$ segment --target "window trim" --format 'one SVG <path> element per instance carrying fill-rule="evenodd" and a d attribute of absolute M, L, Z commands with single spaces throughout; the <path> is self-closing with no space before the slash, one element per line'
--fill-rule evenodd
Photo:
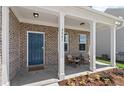
<path fill-rule="evenodd" d="M 67 34 L 68 35 L 68 39 L 66 43 L 64 40 L 64 48 L 65 48 L 65 42 L 67 45 L 67 51 L 65 51 L 65 49 L 64 50 L 65 53 L 68 53 L 69 51 L 69 33 L 67 32 L 65 32 L 64 35 Z"/>
<path fill-rule="evenodd" d="M 79 52 L 86 52 L 87 48 L 86 50 L 87 46 L 87 34 L 79 34 L 79 45 L 78 46 L 81 44 L 85 44 L 85 50 L 80 50 L 79 48 Z M 81 43 L 80 41 L 80 37 L 81 35 L 85 35 L 86 37 L 86 42 L 85 43 Z"/>

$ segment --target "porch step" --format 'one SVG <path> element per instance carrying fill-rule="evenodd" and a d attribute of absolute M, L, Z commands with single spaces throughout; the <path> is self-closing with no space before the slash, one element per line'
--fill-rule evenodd
<path fill-rule="evenodd" d="M 44 86 L 56 83 L 58 83 L 58 79 L 48 79 L 50 80 L 46 80 L 38 82 L 28 84 L 22 85 L 25 86 Z"/>

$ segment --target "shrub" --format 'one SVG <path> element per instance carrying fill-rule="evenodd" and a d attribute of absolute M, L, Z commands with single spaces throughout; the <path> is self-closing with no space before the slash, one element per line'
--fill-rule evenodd
<path fill-rule="evenodd" d="M 108 60 L 109 58 L 107 54 L 102 54 L 102 58 L 105 60 Z"/>
<path fill-rule="evenodd" d="M 124 72 L 112 72 L 116 75 L 119 76 L 124 77 Z"/>

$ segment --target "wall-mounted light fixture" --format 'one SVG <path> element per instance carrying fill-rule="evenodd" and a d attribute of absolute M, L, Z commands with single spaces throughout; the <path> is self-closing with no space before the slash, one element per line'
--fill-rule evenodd
<path fill-rule="evenodd" d="M 83 23 L 80 23 L 80 25 L 84 25 L 86 23 L 81 22 Z"/>
<path fill-rule="evenodd" d="M 39 17 L 39 13 L 34 12 L 33 15 L 34 18 L 38 18 Z"/>

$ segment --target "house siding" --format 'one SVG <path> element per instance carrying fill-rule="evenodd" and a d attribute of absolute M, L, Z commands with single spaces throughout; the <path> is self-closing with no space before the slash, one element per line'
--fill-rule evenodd
<path fill-rule="evenodd" d="M 102 54 L 107 54 L 109 57 L 110 59 L 111 53 L 111 45 L 110 47 L 111 42 L 109 41 L 111 41 L 110 37 L 110 33 L 111 29 L 106 28 L 108 29 L 106 29 L 102 28 L 100 28 L 104 30 L 102 30 L 97 32 L 97 40 L 96 38 L 97 42 L 96 40 L 97 47 L 96 50 L 97 56 L 102 56 Z M 122 29 L 117 29 L 116 34 L 116 53 L 120 52 L 124 52 L 124 27 L 120 28 Z M 122 8 L 115 9 L 117 8 L 113 9 L 109 8 L 111 9 L 107 9 L 105 12 L 112 15 L 119 17 L 120 16 L 124 17 L 124 8 L 120 9 Z M 116 59 L 122 61 L 124 61 L 124 57 L 123 55 L 120 60 L 120 57 L 116 56 Z"/>
<path fill-rule="evenodd" d="M 100 32 L 98 29 L 96 32 L 96 54 L 99 58 L 100 57 L 104 54 L 108 55 L 109 59 L 110 58 L 111 50 L 110 52 L 111 45 L 110 47 L 111 42 L 110 37 L 111 32 L 110 34 L 110 29 L 107 28 L 107 31 L 106 29 L 102 29 L 101 27 Z"/>
<path fill-rule="evenodd" d="M 12 12 L 10 9 L 9 14 L 9 30 L 10 28 L 9 33 L 9 63 L 10 61 L 9 65 L 9 69 L 10 79 L 12 79 L 16 74 L 19 70 L 20 68 L 20 62 L 19 57 L 20 59 L 19 50 L 19 27 L 20 29 L 19 21 L 18 20 Z"/>
<path fill-rule="evenodd" d="M 123 27 L 119 29 L 117 29 L 116 34 L 116 53 L 123 52 L 124 52 L 124 27 Z M 122 16 L 120 17 L 124 17 L 124 8 L 114 8 L 116 9 L 112 8 L 108 8 L 105 12 L 115 16 L 117 17 Z M 122 61 L 124 62 L 124 55 L 117 55 L 116 58 L 117 60 Z M 109 38 L 108 36 L 107 38 Z"/>

